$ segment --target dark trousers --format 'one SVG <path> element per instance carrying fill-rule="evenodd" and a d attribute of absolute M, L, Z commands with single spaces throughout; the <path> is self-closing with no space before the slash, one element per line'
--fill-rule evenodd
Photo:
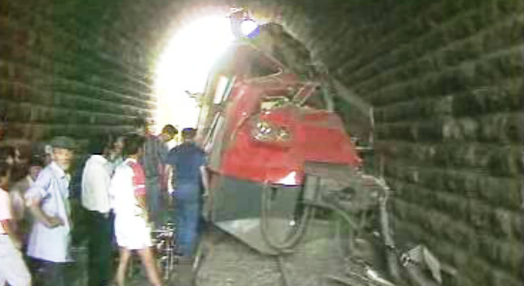
<path fill-rule="evenodd" d="M 33 273 L 33 286 L 69 286 L 70 283 L 66 283 L 66 271 L 67 263 L 59 263 L 53 262 L 37 259 L 32 258 L 30 262 L 30 267 Z"/>
<path fill-rule="evenodd" d="M 153 177 L 149 178 L 146 178 L 146 194 L 148 207 L 149 219 L 155 226 L 157 228 L 161 227 L 162 225 L 166 223 L 168 214 L 167 213 L 167 204 L 162 194 L 166 192 L 161 189 L 159 181 L 161 177 Z"/>
<path fill-rule="evenodd" d="M 114 230 L 114 216 L 112 212 L 107 218 L 102 214 L 95 211 L 88 211 L 89 219 L 88 257 L 88 286 L 106 286 L 112 281 L 113 275 L 113 265 L 112 261 L 113 257 L 113 249 L 112 245 Z"/>

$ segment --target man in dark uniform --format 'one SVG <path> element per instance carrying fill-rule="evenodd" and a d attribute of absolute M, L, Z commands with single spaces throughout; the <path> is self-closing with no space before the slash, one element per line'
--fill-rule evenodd
<path fill-rule="evenodd" d="M 183 257 L 181 261 L 191 261 L 196 243 L 198 226 L 200 215 L 200 211 L 202 192 L 202 187 L 207 188 L 207 184 L 205 167 L 206 161 L 204 152 L 200 147 L 195 144 L 194 139 L 196 135 L 196 130 L 192 128 L 185 128 L 182 132 L 183 143 L 172 149 L 168 155 L 167 162 L 173 169 L 174 195 L 176 214 L 176 220 L 178 224 L 177 239 L 179 246 L 179 251 Z"/>

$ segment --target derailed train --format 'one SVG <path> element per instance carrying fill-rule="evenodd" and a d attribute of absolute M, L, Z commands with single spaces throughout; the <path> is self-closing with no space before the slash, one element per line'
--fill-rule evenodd
<path fill-rule="evenodd" d="M 307 200 L 311 203 L 318 201 L 319 177 L 337 175 L 337 170 L 343 170 L 336 183 L 348 181 L 347 175 L 359 167 L 362 162 L 350 137 L 346 132 L 342 121 L 337 114 L 324 108 L 326 97 L 322 92 L 321 81 L 303 80 L 273 57 L 246 42 L 234 45 L 210 76 L 202 101 L 202 108 L 199 124 L 199 141 L 208 153 L 211 178 L 211 191 L 205 203 L 204 218 L 262 253 L 277 254 L 293 247 L 304 233 L 311 211 L 303 202 Z"/>
<path fill-rule="evenodd" d="M 366 281 L 374 281 L 381 285 L 392 285 L 369 268 L 377 250 L 382 253 L 387 268 L 383 273 L 402 284 L 409 280 L 412 285 L 437 285 L 429 283 L 430 279 L 440 281 L 440 267 L 436 258 L 421 245 L 403 253 L 396 246 L 389 223 L 388 202 L 391 192 L 382 175 L 385 161 L 381 157 L 378 177 L 365 174 L 362 169 L 363 162 L 359 155 L 365 149 L 373 156 L 372 140 L 373 120 L 372 109 L 361 108 L 360 113 L 368 111 L 369 126 L 363 122 L 361 131 L 370 130 L 370 147 L 357 147 L 347 133 L 341 119 L 333 110 L 333 90 L 345 90 L 329 79 L 307 68 L 309 60 L 301 61 L 295 54 L 308 54 L 291 40 L 287 43 L 281 39 L 287 37 L 277 28 L 277 39 L 264 38 L 259 43 L 271 43 L 263 51 L 247 41 L 238 41 L 211 73 L 202 100 L 202 107 L 199 122 L 199 142 L 209 154 L 210 190 L 203 211 L 205 219 L 261 253 L 275 255 L 291 252 L 304 236 L 310 220 L 318 209 L 327 209 L 336 215 L 329 218 L 335 222 L 335 237 L 344 258 L 357 258 L 365 273 Z M 288 58 L 278 44 L 296 47 Z M 202 252 L 200 247 L 193 268 L 197 271 Z M 421 260 L 421 251 L 430 256 L 430 264 Z M 280 61 L 273 57 L 274 53 L 281 54 Z M 446 266 L 452 276 L 457 272 Z M 365 253 L 371 243 L 374 250 Z M 428 278 L 428 267 L 434 277 Z"/>

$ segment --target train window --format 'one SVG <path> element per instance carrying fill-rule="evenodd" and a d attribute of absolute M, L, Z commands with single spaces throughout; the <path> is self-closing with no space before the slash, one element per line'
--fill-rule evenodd
<path fill-rule="evenodd" d="M 224 121 L 224 117 L 219 113 L 217 113 L 213 121 L 211 129 L 207 136 L 205 140 L 204 147 L 205 152 L 208 153 L 210 152 L 217 138 L 218 132 L 222 127 Z"/>
<path fill-rule="evenodd" d="M 217 86 L 215 91 L 214 102 L 216 104 L 218 104 L 222 102 L 224 97 L 228 82 L 229 81 L 227 77 L 223 76 L 221 76 L 218 81 Z"/>
<path fill-rule="evenodd" d="M 230 78 L 227 84 L 227 85 L 223 98 L 223 102 L 227 100 L 231 94 L 234 83 L 235 85 L 236 77 L 232 77 L 234 78 Z"/>
<path fill-rule="evenodd" d="M 221 75 L 216 86 L 214 100 L 214 104 L 219 104 L 227 100 L 231 92 L 236 76 L 231 79 Z"/>

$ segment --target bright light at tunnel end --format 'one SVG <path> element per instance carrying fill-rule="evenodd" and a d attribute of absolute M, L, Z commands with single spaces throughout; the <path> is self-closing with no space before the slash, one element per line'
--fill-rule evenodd
<path fill-rule="evenodd" d="M 252 38 L 258 35 L 259 27 L 259 26 L 254 20 L 250 19 L 245 19 L 247 20 L 242 21 L 240 25 L 240 29 L 243 35 L 249 38 Z"/>
<path fill-rule="evenodd" d="M 208 16 L 194 21 L 178 29 L 167 45 L 157 64 L 155 75 L 155 91 L 158 107 L 155 120 L 157 129 L 168 123 L 182 128 L 187 127 L 196 127 L 198 118 L 199 108 L 195 99 L 189 97 L 186 91 L 193 93 L 199 93 L 204 91 L 207 78 L 213 65 L 232 43 L 234 39 L 229 20 L 226 16 Z"/>

